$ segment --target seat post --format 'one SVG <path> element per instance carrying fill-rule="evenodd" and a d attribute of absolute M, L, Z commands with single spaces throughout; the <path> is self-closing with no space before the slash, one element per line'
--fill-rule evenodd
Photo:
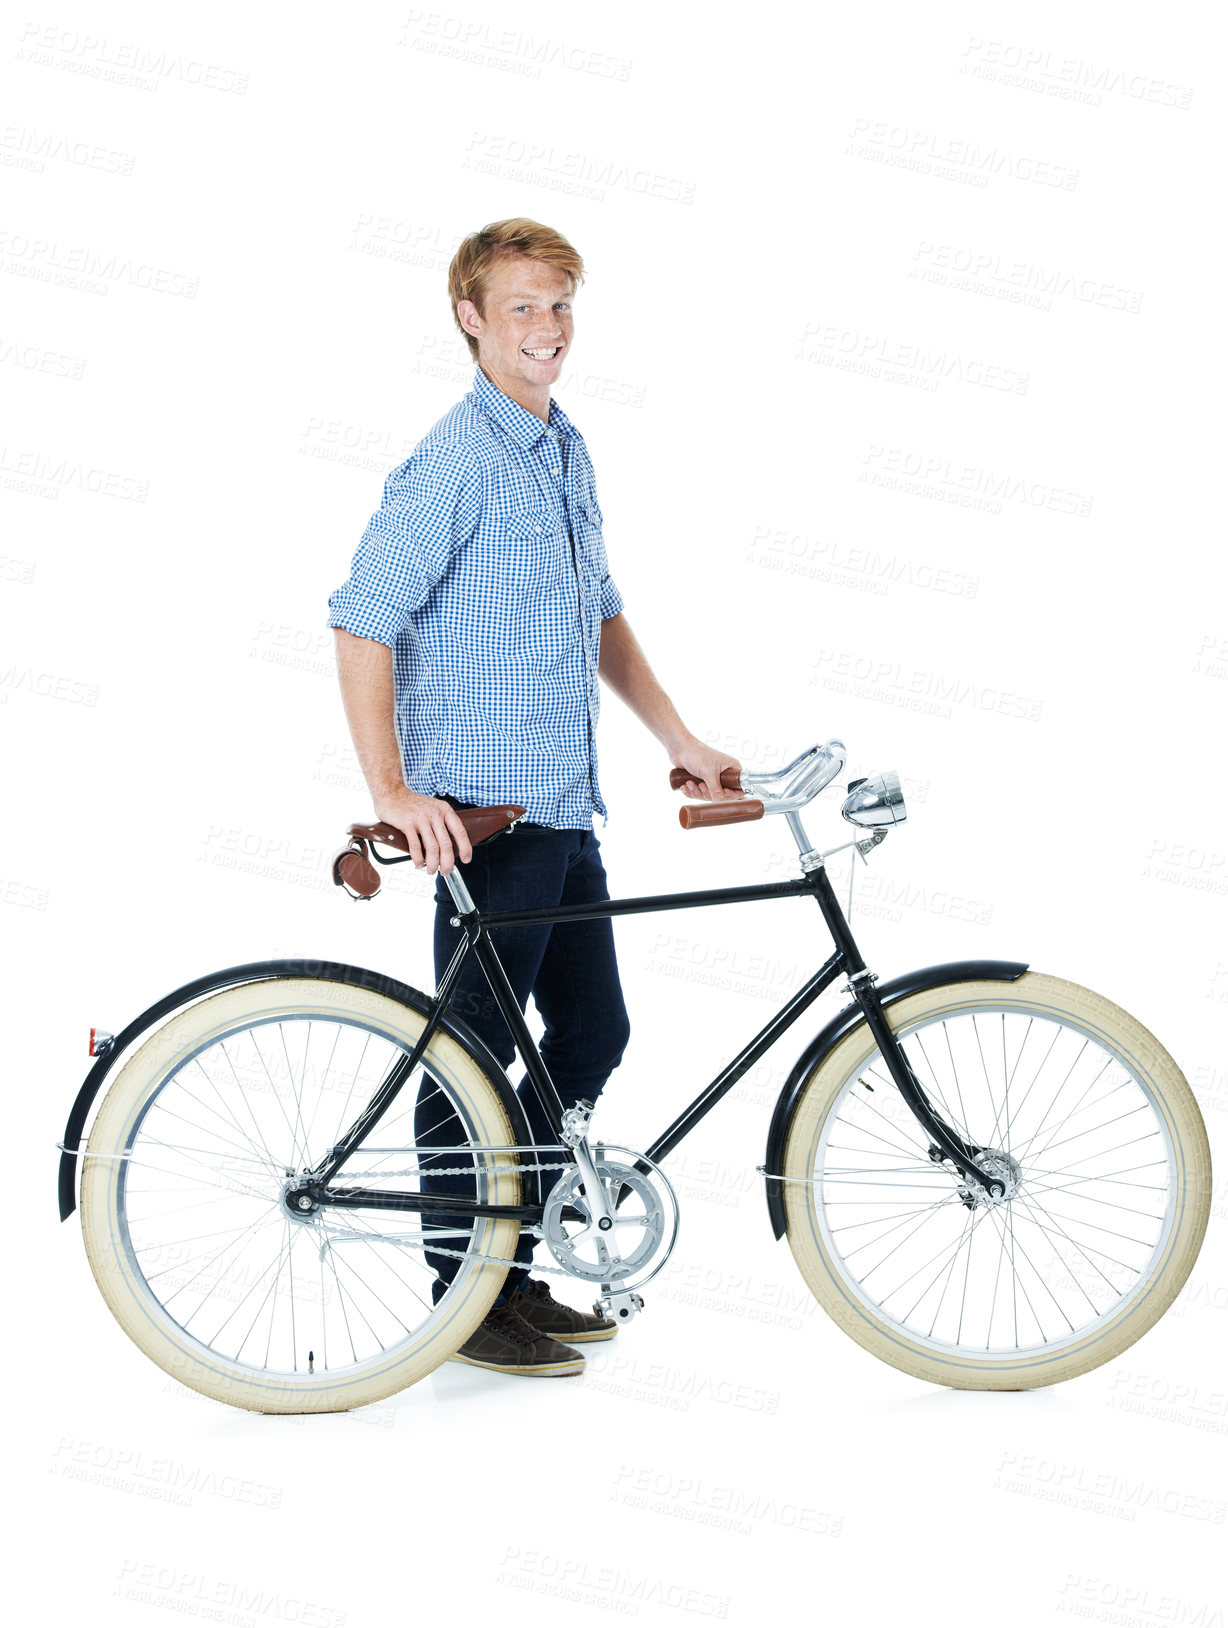
<path fill-rule="evenodd" d="M 443 877 L 456 906 L 458 914 L 463 915 L 470 913 L 476 908 L 464 880 L 459 874 L 454 864 L 452 870 Z"/>

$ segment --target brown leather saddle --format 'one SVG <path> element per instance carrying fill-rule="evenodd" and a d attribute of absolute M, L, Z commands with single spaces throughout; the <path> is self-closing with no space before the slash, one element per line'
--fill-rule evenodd
<path fill-rule="evenodd" d="M 385 859 L 373 848 L 376 843 L 399 850 L 406 858 L 411 857 L 408 840 L 402 831 L 384 822 L 371 824 L 352 823 L 348 828 L 350 844 L 335 856 L 332 869 L 334 883 L 344 888 L 352 899 L 370 899 L 379 892 L 382 883 L 371 855 L 381 864 L 402 863 L 403 859 Z M 486 807 L 456 808 L 472 846 L 516 825 L 526 815 L 526 808 L 520 805 L 505 804 Z"/>

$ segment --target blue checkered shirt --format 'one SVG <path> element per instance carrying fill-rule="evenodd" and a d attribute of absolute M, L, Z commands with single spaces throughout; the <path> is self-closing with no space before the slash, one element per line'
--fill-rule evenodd
<path fill-rule="evenodd" d="M 349 580 L 329 596 L 329 625 L 388 644 L 394 652 L 395 723 L 405 782 L 415 792 L 478 804 L 521 803 L 532 821 L 557 828 L 592 830 L 594 810 L 609 819 L 598 785 L 595 733 L 601 704 L 597 671 L 601 623 L 624 608 L 608 568 L 592 466 L 583 438 L 552 398 L 548 426 L 495 387 L 478 367 L 472 390 L 441 419 L 385 481 L 382 505 L 372 517 L 354 555 Z"/>

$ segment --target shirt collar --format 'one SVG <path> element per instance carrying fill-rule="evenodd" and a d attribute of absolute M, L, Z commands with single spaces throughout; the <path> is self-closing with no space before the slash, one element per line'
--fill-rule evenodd
<path fill-rule="evenodd" d="M 474 393 L 488 415 L 516 441 L 525 446 L 532 445 L 546 433 L 548 425 L 522 407 L 494 385 L 478 365 L 475 369 Z M 549 411 L 549 426 L 562 437 L 574 437 L 577 432 L 552 396 Z"/>

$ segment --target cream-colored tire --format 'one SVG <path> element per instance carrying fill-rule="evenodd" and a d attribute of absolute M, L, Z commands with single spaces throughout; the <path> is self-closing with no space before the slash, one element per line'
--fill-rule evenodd
<path fill-rule="evenodd" d="M 307 978 L 274 978 L 225 990 L 180 1013 L 151 1035 L 124 1064 L 103 1100 L 90 1135 L 81 1184 L 81 1221 L 90 1266 L 107 1304 L 126 1333 L 151 1360 L 186 1386 L 233 1406 L 268 1413 L 332 1412 L 372 1403 L 417 1382 L 453 1354 L 484 1319 L 508 1270 L 473 1256 L 510 1257 L 520 1235 L 517 1220 L 480 1217 L 452 1285 L 436 1305 L 428 1292 L 434 1275 L 407 1241 L 422 1220 L 404 1212 L 323 1210 L 313 1226 L 299 1227 L 283 1213 L 280 1177 L 320 1156 L 363 1106 L 372 1085 L 420 1036 L 426 1019 L 414 1009 L 364 987 Z M 481 1064 L 453 1036 L 437 1030 L 423 1059 L 475 1146 L 505 1148 L 516 1141 L 507 1111 Z M 519 1204 L 522 1185 L 513 1154 L 475 1154 L 479 1196 L 489 1203 Z M 412 1128 L 413 1080 L 377 1128 L 380 1138 Z M 367 1185 L 410 1191 L 421 1185 L 413 1177 L 376 1181 L 399 1161 L 376 1158 Z M 345 1230 L 336 1243 L 326 1242 L 325 1223 Z M 250 1315 L 253 1329 L 242 1347 L 236 1342 Z M 234 1237 L 216 1229 L 233 1218 Z"/>
<path fill-rule="evenodd" d="M 1198 1104 L 1174 1060 L 1145 1027 L 1107 999 L 1069 981 L 1030 971 L 1013 982 L 981 981 L 948 985 L 898 1000 L 885 1010 L 934 1106 L 1006 1174 L 1010 1198 L 993 1205 L 970 1198 L 956 1171 L 931 1159 L 926 1137 L 895 1090 L 867 1026 L 860 1022 L 820 1061 L 798 1100 L 786 1133 L 781 1169 L 789 1247 L 809 1288 L 836 1323 L 867 1351 L 914 1377 L 956 1388 L 1016 1390 L 1048 1385 L 1085 1373 L 1119 1355 L 1157 1322 L 1188 1278 L 1205 1233 L 1211 1194 L 1210 1152 Z M 1039 1116 L 1051 1081 L 1061 1078 L 1046 1121 Z M 933 1269 L 936 1275 L 916 1309 L 906 1309 Z"/>

